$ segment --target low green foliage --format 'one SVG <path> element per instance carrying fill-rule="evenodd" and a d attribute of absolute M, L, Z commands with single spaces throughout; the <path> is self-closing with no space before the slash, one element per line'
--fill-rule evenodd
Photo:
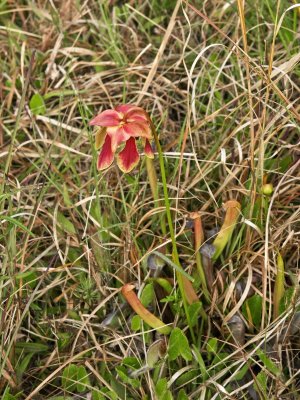
<path fill-rule="evenodd" d="M 257 354 L 259 358 L 263 363 L 266 369 L 275 376 L 278 377 L 280 377 L 282 372 L 278 366 L 270 359 L 263 350 L 259 349 L 257 350 Z"/>
<path fill-rule="evenodd" d="M 168 353 L 170 361 L 175 360 L 178 356 L 182 356 L 186 361 L 190 361 L 192 359 L 192 355 L 190 350 L 190 346 L 188 341 L 185 335 L 182 331 L 182 330 L 178 328 L 174 328 L 171 333 L 169 341 L 169 344 Z"/>
<path fill-rule="evenodd" d="M 63 371 L 61 381 L 63 389 L 67 392 L 83 393 L 91 387 L 89 376 L 84 366 L 78 366 L 73 364 L 69 364 Z"/>
<path fill-rule="evenodd" d="M 258 329 L 259 329 L 261 323 L 262 311 L 262 299 L 260 295 L 255 294 L 246 300 L 242 307 L 243 313 L 246 319 Z"/>
<path fill-rule="evenodd" d="M 45 103 L 43 97 L 39 94 L 37 93 L 33 95 L 30 101 L 29 105 L 31 112 L 35 115 L 44 115 L 46 112 L 46 108 Z"/>
<path fill-rule="evenodd" d="M 158 399 L 159 400 L 173 400 L 173 397 L 170 390 L 168 390 L 167 379 L 165 378 L 161 378 L 157 383 L 155 387 L 156 395 Z"/>

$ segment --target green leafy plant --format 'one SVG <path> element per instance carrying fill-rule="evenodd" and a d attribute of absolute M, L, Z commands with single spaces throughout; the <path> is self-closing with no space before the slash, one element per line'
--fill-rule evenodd
<path fill-rule="evenodd" d="M 63 371 L 61 380 L 63 389 L 67 392 L 74 392 L 81 393 L 85 391 L 91 387 L 89 376 L 84 366 L 78 366 L 74 364 L 69 364 Z"/>

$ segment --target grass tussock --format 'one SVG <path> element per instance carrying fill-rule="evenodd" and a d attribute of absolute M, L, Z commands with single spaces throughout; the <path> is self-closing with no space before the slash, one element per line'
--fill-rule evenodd
<path fill-rule="evenodd" d="M 300 390 L 299 363 L 299 124 L 299 6 L 289 1 L 156 1 L 13 1 L 0 1 L 0 170 L 0 264 L 0 395 L 3 400 L 53 399 L 159 399 L 298 399 Z M 150 164 L 143 159 L 131 174 L 122 174 L 115 164 L 103 172 L 97 172 L 97 152 L 94 146 L 95 131 L 87 123 L 99 112 L 124 103 L 137 104 L 147 110 L 159 135 L 154 162 Z M 130 303 L 122 294 L 127 283 L 130 290 Z"/>

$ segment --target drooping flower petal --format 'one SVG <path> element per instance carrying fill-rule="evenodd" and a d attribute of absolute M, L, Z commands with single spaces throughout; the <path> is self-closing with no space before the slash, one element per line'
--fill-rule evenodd
<path fill-rule="evenodd" d="M 130 110 L 140 108 L 134 105 L 128 104 L 122 104 L 124 105 L 120 105 L 116 107 L 115 108 L 116 111 L 125 114 L 130 111 Z"/>
<path fill-rule="evenodd" d="M 132 123 L 127 123 L 123 126 L 126 133 L 131 136 L 136 137 L 144 137 L 150 139 L 152 138 L 151 129 L 148 123 L 136 122 L 130 122 Z"/>
<path fill-rule="evenodd" d="M 139 122 L 143 123 L 148 122 L 148 121 L 147 117 L 145 117 L 142 115 L 134 115 L 134 116 L 127 118 L 126 117 L 126 122 L 129 123 Z"/>
<path fill-rule="evenodd" d="M 114 157 L 114 153 L 112 152 L 111 145 L 111 140 L 109 135 L 107 134 L 105 138 L 105 141 L 103 146 L 100 152 L 98 157 L 98 161 L 97 166 L 98 170 L 103 170 L 107 168 L 112 164 Z"/>
<path fill-rule="evenodd" d="M 135 107 L 127 112 L 126 115 L 126 121 L 129 122 L 139 122 L 139 121 L 143 122 L 147 122 L 149 121 L 149 117 L 145 111 L 141 108 L 139 107 Z"/>
<path fill-rule="evenodd" d="M 148 139 L 146 139 L 144 150 L 146 156 L 149 158 L 153 159 L 154 157 L 154 155 L 152 147 Z"/>
<path fill-rule="evenodd" d="M 106 110 L 101 113 L 94 118 L 89 122 L 89 125 L 94 126 L 94 125 L 99 126 L 105 127 L 114 126 L 118 126 L 121 121 L 123 116 L 118 113 L 117 111 L 113 110 Z"/>
<path fill-rule="evenodd" d="M 96 134 L 95 139 L 95 146 L 96 150 L 100 149 L 103 145 L 107 132 L 105 127 L 100 127 Z"/>
<path fill-rule="evenodd" d="M 135 139 L 132 136 L 126 143 L 125 147 L 118 155 L 118 157 L 117 162 L 119 167 L 123 172 L 127 173 L 131 171 L 138 163 L 140 158 L 139 154 L 137 150 Z"/>
<path fill-rule="evenodd" d="M 123 142 L 127 141 L 130 137 L 130 135 L 126 133 L 122 125 L 118 127 L 108 127 L 107 130 L 107 134 L 110 136 L 111 140 L 111 145 L 113 153 L 115 153 L 116 150 L 119 145 Z"/>

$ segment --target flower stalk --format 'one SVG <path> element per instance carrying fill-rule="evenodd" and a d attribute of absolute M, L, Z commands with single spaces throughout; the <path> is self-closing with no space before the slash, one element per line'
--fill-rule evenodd
<path fill-rule="evenodd" d="M 152 194 L 154 201 L 156 207 L 159 207 L 161 205 L 159 199 L 159 194 L 158 181 L 157 174 L 155 168 L 154 163 L 152 158 L 146 157 L 146 164 L 147 174 L 149 179 L 149 183 Z M 166 236 L 167 231 L 166 226 L 165 218 L 164 215 L 160 217 L 160 223 L 161 229 L 163 236 Z"/>
<path fill-rule="evenodd" d="M 146 164 L 147 174 L 149 179 L 149 183 L 154 201 L 158 206 L 158 197 L 159 199 L 158 192 L 158 186 L 157 182 L 158 182 L 156 171 L 154 165 L 153 160 L 149 158 L 146 158 Z"/>
<path fill-rule="evenodd" d="M 157 133 L 152 123 L 152 130 L 156 147 L 158 151 L 161 174 L 163 187 L 164 196 L 166 211 L 167 220 L 172 244 L 172 258 L 174 263 L 180 268 L 181 268 L 177 247 L 176 240 L 171 213 L 171 209 L 169 199 L 167 186 L 167 182 L 162 150 Z M 176 275 L 180 292 L 182 297 L 185 311 L 190 330 L 193 340 L 195 340 L 190 319 L 188 308 L 188 304 L 191 304 L 199 300 L 190 281 L 180 273 L 180 271 L 176 270 Z"/>
<path fill-rule="evenodd" d="M 273 319 L 275 320 L 279 315 L 279 310 L 280 302 L 283 296 L 284 292 L 284 272 L 285 272 L 283 259 L 280 253 L 278 253 L 277 260 L 277 271 L 275 281 L 273 300 Z"/>

